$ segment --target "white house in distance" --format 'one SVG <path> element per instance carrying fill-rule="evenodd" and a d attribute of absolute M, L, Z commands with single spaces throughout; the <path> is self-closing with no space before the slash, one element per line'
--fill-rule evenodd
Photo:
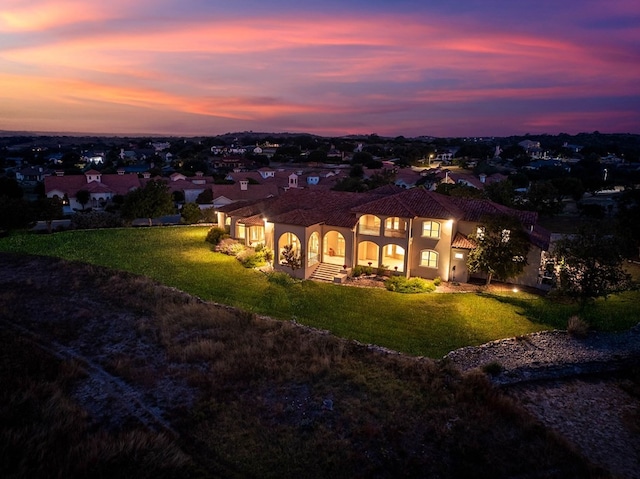
<path fill-rule="evenodd" d="M 211 189 L 213 185 L 213 178 L 204 176 L 200 171 L 193 177 L 187 177 L 175 172 L 169 179 L 163 178 L 152 178 L 149 172 L 144 173 L 142 179 L 136 174 L 125 174 L 124 169 L 118 170 L 117 174 L 104 174 L 99 171 L 92 169 L 81 175 L 71 175 L 65 176 L 62 171 L 56 171 L 56 175 L 44 178 L 45 193 L 48 198 L 59 197 L 63 202 L 64 213 L 71 213 L 75 210 L 82 210 L 83 206 L 77 201 L 77 192 L 85 190 L 90 193 L 90 201 L 85 207 L 97 209 L 103 208 L 111 202 L 116 195 L 124 196 L 135 189 L 142 187 L 149 181 L 153 179 L 159 179 L 166 182 L 171 192 L 182 192 L 186 202 L 195 202 L 198 196 L 207 189 Z"/>

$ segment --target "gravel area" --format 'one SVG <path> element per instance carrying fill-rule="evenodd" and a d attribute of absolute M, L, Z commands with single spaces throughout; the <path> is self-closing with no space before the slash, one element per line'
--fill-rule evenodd
<path fill-rule="evenodd" d="M 627 479 L 640 479 L 640 385 L 637 376 L 621 373 L 636 368 L 640 363 L 640 324 L 627 333 L 592 333 L 584 339 L 574 338 L 562 331 L 536 333 L 525 337 L 500 340 L 477 347 L 468 347 L 450 353 L 445 357 L 464 372 L 483 367 L 489 364 L 500 365 L 502 371 L 491 376 L 492 381 L 523 406 L 540 422 L 561 435 L 581 453 L 595 464 L 611 472 L 615 477 Z"/>

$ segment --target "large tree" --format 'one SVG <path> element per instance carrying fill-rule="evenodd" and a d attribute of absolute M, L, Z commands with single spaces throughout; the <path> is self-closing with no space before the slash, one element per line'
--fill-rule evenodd
<path fill-rule="evenodd" d="M 137 218 L 152 218 L 164 215 L 175 213 L 176 209 L 169 188 L 165 182 L 160 180 L 150 180 L 144 187 L 136 189 L 126 195 L 121 210 L 121 214 L 124 219 L 129 220 Z"/>
<path fill-rule="evenodd" d="M 484 272 L 487 276 L 485 284 L 489 285 L 494 277 L 503 280 L 515 277 L 522 272 L 527 263 L 527 256 L 530 246 L 530 242 L 519 220 L 515 216 L 505 215 L 494 215 L 483 217 L 477 232 L 468 236 L 477 246 L 468 254 L 467 265 L 470 272 Z"/>
<path fill-rule="evenodd" d="M 91 198 L 91 193 L 87 190 L 81 189 L 83 190 L 79 190 L 76 194 L 76 198 L 77 202 L 81 204 L 83 212 L 87 203 L 88 204 Z"/>
<path fill-rule="evenodd" d="M 624 254 L 623 240 L 616 236 L 610 234 L 610 229 L 599 223 L 594 222 L 582 226 L 577 234 L 564 237 L 556 242 L 552 252 L 555 261 L 559 268 L 559 290 L 568 296 L 579 300 L 583 305 L 590 300 L 600 297 L 606 297 L 612 293 L 626 289 L 629 284 L 630 278 L 623 268 Z"/>
<path fill-rule="evenodd" d="M 51 233 L 53 230 L 53 221 L 56 220 L 61 219 L 63 215 L 63 210 L 62 201 L 57 197 L 49 198 L 48 196 L 40 199 L 33 204 L 35 218 L 46 222 L 48 232 Z"/>

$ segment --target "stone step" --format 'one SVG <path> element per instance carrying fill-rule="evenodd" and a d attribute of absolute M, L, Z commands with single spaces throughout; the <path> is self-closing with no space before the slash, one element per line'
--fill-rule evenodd
<path fill-rule="evenodd" d="M 335 265 L 326 263 L 321 263 L 311 276 L 310 279 L 315 280 L 333 282 L 335 276 L 339 274 L 342 269 L 340 266 Z"/>

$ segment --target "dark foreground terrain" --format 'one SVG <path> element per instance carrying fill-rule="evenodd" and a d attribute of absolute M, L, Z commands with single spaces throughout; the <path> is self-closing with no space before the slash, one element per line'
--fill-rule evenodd
<path fill-rule="evenodd" d="M 463 374 L 450 363 L 403 356 L 339 339 L 325 333 L 209 303 L 139 277 L 59 259 L 0 255 L 0 477 L 308 477 L 551 478 L 626 477 L 595 460 L 543 421 L 535 411 L 520 404 L 524 393 L 508 394 L 495 386 L 478 370 Z M 639 399 L 638 380 L 632 372 L 614 381 L 626 381 L 629 396 Z M 636 409 L 622 426 L 637 440 L 639 423 Z M 547 401 L 551 414 L 557 406 Z"/>

